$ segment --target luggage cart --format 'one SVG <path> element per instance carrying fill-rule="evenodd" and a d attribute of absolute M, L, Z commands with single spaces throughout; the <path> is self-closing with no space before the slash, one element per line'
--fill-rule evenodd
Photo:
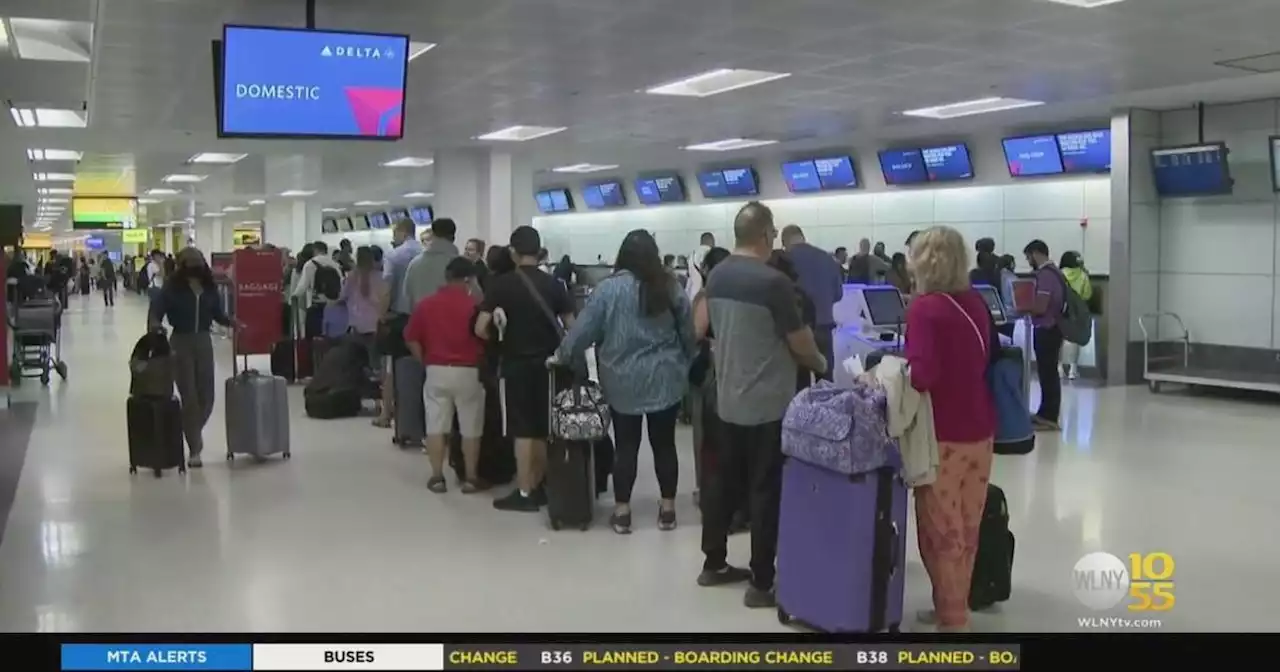
<path fill-rule="evenodd" d="M 1158 393 L 1164 383 L 1260 391 L 1280 394 L 1280 375 L 1263 371 L 1232 370 L 1198 365 L 1192 358 L 1193 350 L 1189 332 L 1179 315 L 1171 312 L 1163 311 L 1143 314 L 1138 320 L 1144 343 L 1143 375 L 1151 392 Z M 1159 328 L 1162 317 L 1176 324 L 1179 335 L 1174 338 L 1159 340 Z"/>
<path fill-rule="evenodd" d="M 50 382 L 52 372 L 56 372 L 64 381 L 67 377 L 67 367 L 60 357 L 60 331 L 62 307 L 55 296 L 13 303 L 9 312 L 9 326 L 12 332 L 12 351 L 10 361 L 10 377 L 13 385 L 19 385 L 24 378 L 39 378 L 42 384 L 46 385 Z"/>

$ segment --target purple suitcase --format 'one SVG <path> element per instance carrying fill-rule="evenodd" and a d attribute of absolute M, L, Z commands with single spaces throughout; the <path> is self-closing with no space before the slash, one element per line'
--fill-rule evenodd
<path fill-rule="evenodd" d="M 779 527 L 777 590 L 778 618 L 784 624 L 795 622 L 809 628 L 832 633 L 898 631 L 903 615 L 905 554 L 906 548 L 907 489 L 894 466 L 852 476 L 845 475 L 792 458 L 785 462 Z"/>

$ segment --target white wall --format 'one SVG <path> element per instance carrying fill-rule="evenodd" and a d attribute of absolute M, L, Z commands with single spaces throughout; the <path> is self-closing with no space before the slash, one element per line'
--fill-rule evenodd
<path fill-rule="evenodd" d="M 1207 107 L 1204 122 L 1204 140 L 1225 142 L 1229 150 L 1229 165 L 1236 186 L 1232 195 L 1185 199 L 1164 199 L 1158 202 L 1158 218 L 1147 212 L 1140 230 L 1136 208 L 1133 217 L 1135 276 L 1140 269 L 1158 278 L 1150 289 L 1160 310 L 1175 312 L 1183 318 L 1196 342 L 1263 348 L 1280 348 L 1280 278 L 1277 274 L 1277 260 L 1280 256 L 1280 204 L 1272 184 L 1269 136 L 1280 134 L 1280 99 Z M 1189 109 L 1160 114 L 1159 143 L 1169 146 L 1199 142 L 1197 113 Z M 1137 238 L 1140 232 L 1150 241 L 1139 265 Z M 1135 177 L 1135 188 L 1150 188 L 1151 180 Z"/>
<path fill-rule="evenodd" d="M 970 243 L 981 237 L 994 238 L 1000 251 L 1014 255 L 1023 266 L 1021 251 L 1025 244 L 1036 237 L 1045 241 L 1056 256 L 1067 250 L 1081 251 L 1092 273 L 1109 273 L 1110 177 L 1096 177 L 1021 181 L 979 186 L 850 192 L 831 195 L 769 197 L 767 169 L 774 166 L 758 161 L 764 195 L 761 199 L 773 209 L 778 225 L 799 224 L 811 242 L 827 249 L 843 246 L 854 249 L 861 238 L 885 242 L 889 251 L 899 251 L 911 231 L 942 224 L 957 228 Z M 711 231 L 722 246 L 732 245 L 732 219 L 744 201 L 702 202 L 683 205 L 582 212 L 534 218 L 534 224 L 543 234 L 545 247 L 555 256 L 569 254 L 578 263 L 593 263 L 598 255 L 611 262 L 625 233 L 641 227 L 654 233 L 664 253 L 687 254 L 696 247 L 701 232 Z M 685 188 L 697 192 L 697 184 L 691 178 Z M 861 175 L 868 175 L 868 166 L 862 165 Z"/>

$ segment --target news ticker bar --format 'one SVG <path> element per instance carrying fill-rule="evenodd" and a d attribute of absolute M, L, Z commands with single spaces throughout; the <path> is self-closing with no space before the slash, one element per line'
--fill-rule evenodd
<path fill-rule="evenodd" d="M 678 670 L 766 669 L 781 670 L 831 669 L 844 670 L 898 670 L 915 669 L 1020 670 L 1020 648 L 1016 645 L 879 644 L 783 645 L 759 644 L 594 645 L 526 644 L 459 645 L 437 643 L 415 644 L 330 644 L 62 644 L 61 668 L 64 672 L 153 671 L 203 671 L 207 672 L 367 670 L 372 671 L 496 670 L 501 669 L 539 670 L 630 669 Z"/>

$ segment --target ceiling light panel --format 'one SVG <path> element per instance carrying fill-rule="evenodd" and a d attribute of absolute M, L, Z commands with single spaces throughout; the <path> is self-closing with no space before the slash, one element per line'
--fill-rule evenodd
<path fill-rule="evenodd" d="M 181 192 L 175 189 L 167 188 L 153 188 L 144 192 L 148 195 L 155 196 L 162 196 L 177 195 L 181 193 Z"/>
<path fill-rule="evenodd" d="M 403 195 L 403 198 L 415 199 L 419 199 L 432 198 L 435 194 L 432 192 L 411 192 Z"/>
<path fill-rule="evenodd" d="M 364 201 L 359 201 L 353 204 L 358 207 L 371 207 L 384 206 L 389 203 L 386 201 L 371 201 L 368 200 Z"/>
<path fill-rule="evenodd" d="M 315 195 L 317 192 L 313 190 L 288 190 L 280 193 L 280 196 L 285 197 L 292 197 L 296 198 L 301 197 L 307 197 Z"/>
<path fill-rule="evenodd" d="M 205 175 L 179 173 L 168 175 L 162 178 L 162 182 L 169 183 L 198 183 L 203 181 L 208 177 Z"/>
<path fill-rule="evenodd" d="M 907 116 L 935 119 L 949 119 L 1008 110 L 1025 108 L 1043 105 L 1043 101 L 1036 101 L 1012 98 L 991 97 L 925 108 L 904 111 L 900 114 Z"/>
<path fill-rule="evenodd" d="M 152 205 L 161 203 L 162 201 L 158 199 L 150 198 L 140 198 L 136 201 L 141 205 Z"/>
<path fill-rule="evenodd" d="M 82 157 L 82 152 L 72 150 L 54 149 L 28 149 L 27 152 L 29 160 L 34 161 L 80 161 Z"/>
<path fill-rule="evenodd" d="M 13 106 L 10 110 L 12 118 L 19 127 L 69 128 L 83 128 L 87 126 L 87 114 L 82 110 L 43 108 L 36 108 Z"/>
<path fill-rule="evenodd" d="M 222 212 L 228 213 L 235 212 L 243 212 L 248 210 L 248 208 L 243 206 L 227 206 L 222 208 Z"/>
<path fill-rule="evenodd" d="M 44 187 L 38 189 L 38 193 L 44 195 L 69 195 L 73 193 L 72 188 L 54 187 Z"/>
<path fill-rule="evenodd" d="M 255 199 L 250 201 L 249 202 L 250 205 L 264 205 L 266 204 L 266 200 L 260 199 Z"/>
<path fill-rule="evenodd" d="M 210 212 L 208 213 L 204 213 L 200 216 L 208 218 L 219 218 L 223 216 L 223 212 Z"/>
<path fill-rule="evenodd" d="M 1046 1 L 1082 8 L 1095 8 L 1122 2 L 1125 0 L 1048 0 Z"/>
<path fill-rule="evenodd" d="M 346 208 L 326 207 L 327 208 L 322 208 L 322 212 L 327 213 L 346 213 Z"/>
<path fill-rule="evenodd" d="M 721 152 L 739 150 L 776 144 L 779 141 L 773 140 L 754 139 L 742 138 L 733 138 L 713 142 L 701 143 L 687 146 L 682 149 L 690 151 L 702 151 Z"/>
<path fill-rule="evenodd" d="M 88 63 L 91 59 L 93 25 L 87 22 L 34 18 L 11 18 L 8 22 L 12 34 L 10 39 L 15 53 L 20 59 Z"/>
<path fill-rule="evenodd" d="M 551 172 L 564 173 L 573 173 L 580 174 L 607 171 L 618 169 L 620 165 L 614 164 L 603 164 L 581 163 L 553 168 Z"/>
<path fill-rule="evenodd" d="M 194 155 L 187 161 L 191 164 L 234 164 L 247 157 L 247 154 L 206 152 Z"/>
<path fill-rule="evenodd" d="M 789 77 L 791 73 L 786 73 L 741 69 L 718 69 L 648 89 L 646 93 L 654 95 L 664 95 L 702 98 L 762 84 Z"/>
<path fill-rule="evenodd" d="M 75 174 L 67 173 L 61 173 L 43 172 L 33 174 L 33 178 L 37 181 L 42 182 L 74 182 L 76 178 Z"/>
<path fill-rule="evenodd" d="M 559 133 L 565 131 L 568 127 L 551 127 L 518 125 L 495 131 L 476 137 L 477 140 L 513 142 L 525 142 Z"/>
<path fill-rule="evenodd" d="M 417 168 L 431 166 L 434 162 L 432 158 L 409 157 L 404 157 L 380 164 L 386 167 L 398 167 Z"/>
<path fill-rule="evenodd" d="M 430 43 L 411 41 L 409 44 L 409 51 L 408 60 L 411 61 L 431 50 L 438 46 L 434 43 Z"/>

